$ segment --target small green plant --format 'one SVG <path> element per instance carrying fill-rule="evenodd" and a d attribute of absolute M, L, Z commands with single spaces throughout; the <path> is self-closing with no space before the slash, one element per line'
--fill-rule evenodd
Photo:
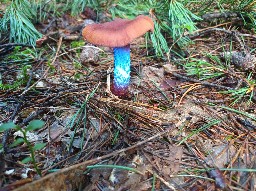
<path fill-rule="evenodd" d="M 32 163 L 37 173 L 41 176 L 41 172 L 36 162 L 35 153 L 36 151 L 40 150 L 45 147 L 46 144 L 44 143 L 37 143 L 33 145 L 31 142 L 29 142 L 27 135 L 29 132 L 34 131 L 43 127 L 44 126 L 44 122 L 40 120 L 33 120 L 24 128 L 19 127 L 21 126 L 16 125 L 12 122 L 6 123 L 1 125 L 0 128 L 0 133 L 6 131 L 11 130 L 9 129 L 14 129 L 21 132 L 23 137 L 22 138 L 18 138 L 10 145 L 8 146 L 13 147 L 15 147 L 21 144 L 25 144 L 24 143 L 28 146 L 30 153 L 31 156 L 27 157 L 22 160 L 22 164 L 23 163 L 33 162 Z"/>
<path fill-rule="evenodd" d="M 120 131 L 118 130 L 116 130 L 114 134 L 113 140 L 112 141 L 112 145 L 115 145 L 118 139 Z"/>
<path fill-rule="evenodd" d="M 216 119 L 212 119 L 208 121 L 209 122 L 205 124 L 199 128 L 194 130 L 187 136 L 180 141 L 178 145 L 180 145 L 186 141 L 193 136 L 205 130 L 210 128 L 215 125 L 219 125 L 217 124 L 221 123 L 221 120 Z"/>
<path fill-rule="evenodd" d="M 21 63 L 26 63 L 33 60 L 38 58 L 39 57 L 35 49 L 29 48 L 24 48 L 24 49 L 20 46 L 16 46 L 12 52 L 13 53 L 8 54 L 0 63 L 5 62 L 3 63 L 9 62 L 14 63 L 12 62 L 18 63 L 23 62 Z"/>
<path fill-rule="evenodd" d="M 22 49 L 22 47 L 20 46 L 16 46 L 11 54 L 7 56 L 7 57 L 0 61 L 0 64 L 11 65 L 11 64 L 15 64 L 17 69 L 16 71 L 12 73 L 12 79 L 10 80 L 5 76 L 0 76 L 0 90 L 13 90 L 17 89 L 22 86 L 24 86 L 27 82 L 29 78 L 29 72 L 32 67 L 31 62 L 38 59 L 39 55 L 35 50 L 36 49 L 28 48 Z M 11 71 L 10 74 L 8 71 L 7 75 L 10 75 Z"/>
<path fill-rule="evenodd" d="M 256 82 L 255 78 L 254 80 L 251 72 L 247 77 L 246 82 L 247 83 L 245 87 L 243 87 L 236 89 L 232 90 L 224 91 L 221 93 L 230 94 L 231 94 L 232 97 L 234 101 L 233 100 L 233 105 L 239 101 L 243 98 L 248 97 L 248 104 L 250 104 L 255 93 Z"/>
<path fill-rule="evenodd" d="M 29 65 L 25 65 L 24 67 L 23 65 L 15 81 L 13 81 L 10 83 L 3 83 L 3 76 L 0 76 L 0 90 L 13 90 L 17 89 L 22 86 L 24 86 L 27 82 L 29 77 L 28 72 L 31 68 L 33 66 Z"/>
<path fill-rule="evenodd" d="M 73 63 L 74 68 L 77 69 L 81 69 L 83 67 L 81 63 L 78 61 L 74 60 Z M 78 75 L 74 78 L 80 78 L 80 75 L 82 74 L 76 74 Z"/>
<path fill-rule="evenodd" d="M 215 64 L 211 63 L 208 62 L 204 60 L 196 59 L 192 58 L 191 61 L 187 62 L 184 66 L 185 69 L 187 73 L 187 75 L 192 76 L 197 76 L 198 79 L 203 80 L 219 77 L 224 75 L 225 68 L 224 67 L 220 62 Z M 215 58 L 217 61 L 217 58 L 213 57 L 211 58 Z"/>
<path fill-rule="evenodd" d="M 231 5 L 233 5 L 234 12 L 238 12 L 241 13 L 241 17 L 243 18 L 244 24 L 245 26 L 249 26 L 249 28 L 253 28 L 256 29 L 256 1 L 254 0 L 243 0 L 239 1 L 231 2 Z"/>
<path fill-rule="evenodd" d="M 68 128 L 73 129 L 73 133 L 72 133 L 70 142 L 68 147 L 68 151 L 71 152 L 71 149 L 74 141 L 75 135 L 77 131 L 80 126 L 83 126 L 83 135 L 81 139 L 80 148 L 82 152 L 83 149 L 85 144 L 85 139 L 87 131 L 86 125 L 87 121 L 87 116 L 86 118 L 87 112 L 87 105 L 89 100 L 93 97 L 99 86 L 99 83 L 92 92 L 87 96 L 85 101 L 81 104 L 79 103 L 80 108 L 79 109 L 72 117 L 67 125 Z"/>
<path fill-rule="evenodd" d="M 74 48 L 77 48 L 85 45 L 85 41 L 83 40 L 79 40 L 81 41 L 75 41 L 71 42 L 70 47 L 71 45 L 72 50 Z"/>

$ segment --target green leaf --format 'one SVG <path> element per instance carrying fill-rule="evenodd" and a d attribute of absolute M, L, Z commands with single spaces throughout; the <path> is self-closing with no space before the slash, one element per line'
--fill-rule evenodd
<path fill-rule="evenodd" d="M 19 138 L 15 140 L 10 146 L 11 147 L 16 147 L 16 146 L 21 144 L 24 143 L 24 139 L 23 138 Z"/>
<path fill-rule="evenodd" d="M 33 149 L 34 151 L 39 150 L 40 150 L 45 147 L 46 143 L 38 143 L 34 145 Z"/>
<path fill-rule="evenodd" d="M 17 126 L 12 122 L 7 122 L 9 123 L 5 123 L 0 126 L 0 132 L 3 132 L 7 130 L 15 128 Z"/>
<path fill-rule="evenodd" d="M 44 122 L 41 120 L 33 120 L 33 122 L 32 120 L 26 128 L 26 131 L 31 131 L 42 128 L 44 126 Z"/>
<path fill-rule="evenodd" d="M 32 159 L 31 157 L 28 157 L 24 158 L 21 162 L 24 164 L 29 162 L 33 160 Z"/>

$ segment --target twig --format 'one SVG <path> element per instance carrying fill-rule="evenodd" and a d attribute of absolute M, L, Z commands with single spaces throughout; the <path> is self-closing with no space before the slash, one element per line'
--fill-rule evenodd
<path fill-rule="evenodd" d="M 176 73 L 172 73 L 172 75 L 178 78 L 184 79 L 184 80 L 193 82 L 198 83 L 202 84 L 201 85 L 214 87 L 219 89 L 232 90 L 233 90 L 232 88 L 224 86 L 211 83 L 207 82 L 205 82 L 198 80 L 190 78 L 186 76 L 182 76 L 182 75 Z"/>
<path fill-rule="evenodd" d="M 196 31 L 191 32 L 193 33 L 185 32 L 184 35 L 189 35 L 189 38 L 193 38 L 199 36 L 201 32 L 206 31 L 210 29 L 213 29 L 218 27 L 223 26 L 230 24 L 232 24 L 232 22 L 225 22 L 227 23 L 222 23 L 217 25 L 205 28 L 196 30 Z"/>
<path fill-rule="evenodd" d="M 133 145 L 127 148 L 122 149 L 111 153 L 100 157 L 98 157 L 94 159 L 88 160 L 84 162 L 71 166 L 65 169 L 61 170 L 63 172 L 67 172 L 73 169 L 79 168 L 86 165 L 96 163 L 102 160 L 110 157 L 115 156 L 121 153 L 128 152 L 126 151 L 132 150 L 152 140 L 165 134 L 171 130 L 175 126 L 171 126 L 164 131 L 157 134 Z M 49 170 L 53 167 L 51 167 L 46 170 Z M 43 174 L 46 173 L 44 170 Z M 44 177 L 45 178 L 48 176 Z"/>
<path fill-rule="evenodd" d="M 23 126 L 23 125 L 27 125 L 28 123 L 29 122 L 44 111 L 45 110 L 40 110 L 36 109 L 38 110 L 32 113 L 34 114 L 29 115 L 26 119 L 24 119 L 20 125 Z"/>
<path fill-rule="evenodd" d="M 15 60 L 9 60 L 6 62 L 0 62 L 1 65 L 5 65 L 10 64 L 20 63 L 24 64 L 28 62 L 29 63 L 34 64 L 32 63 L 37 62 L 40 60 L 32 61 L 35 59 L 30 58 L 32 59 L 27 58 L 29 59 Z"/>
<path fill-rule="evenodd" d="M 13 50 L 15 46 L 28 47 L 34 47 L 32 46 L 27 44 L 17 43 L 10 43 L 6 44 L 0 45 L 0 57 L 2 57 L 6 55 L 6 53 L 7 53 Z"/>
<path fill-rule="evenodd" d="M 42 31 L 44 33 L 46 33 L 48 29 L 52 26 L 54 22 L 57 22 L 57 19 L 55 18 L 53 18 L 49 23 Z"/>
<path fill-rule="evenodd" d="M 105 51 L 95 46 L 80 46 L 82 47 L 78 47 L 67 50 L 68 51 L 58 55 L 58 57 L 60 57 L 67 54 L 72 51 L 74 50 L 86 48 L 92 48 L 98 50 L 102 52 L 103 52 Z"/>
<path fill-rule="evenodd" d="M 246 37 L 250 37 L 256 39 L 256 35 L 248 34 L 244 34 L 239 32 L 235 30 L 227 30 L 223 28 L 216 28 L 218 27 L 222 25 L 224 25 L 222 24 L 220 25 L 216 25 L 216 26 L 203 29 L 201 29 L 197 31 L 196 31 L 192 34 L 195 34 L 188 37 L 193 38 L 194 38 L 201 35 L 205 33 L 208 33 L 213 31 L 217 31 L 224 32 L 231 35 L 235 34 L 239 36 Z"/>
<path fill-rule="evenodd" d="M 34 47 L 32 45 L 20 43 L 10 43 L 1 45 L 0 44 L 0 48 L 10 47 L 17 46 L 30 47 Z"/>

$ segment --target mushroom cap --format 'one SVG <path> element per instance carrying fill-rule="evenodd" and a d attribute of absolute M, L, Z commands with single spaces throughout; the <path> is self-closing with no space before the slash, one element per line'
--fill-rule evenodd
<path fill-rule="evenodd" d="M 96 45 L 111 47 L 121 47 L 125 46 L 129 44 L 135 39 L 143 35 L 148 31 L 154 32 L 154 24 L 153 20 L 149 17 L 147 16 L 141 15 L 132 20 L 118 18 L 113 21 L 100 24 L 91 24 L 85 27 L 82 32 L 83 37 L 89 42 Z"/>

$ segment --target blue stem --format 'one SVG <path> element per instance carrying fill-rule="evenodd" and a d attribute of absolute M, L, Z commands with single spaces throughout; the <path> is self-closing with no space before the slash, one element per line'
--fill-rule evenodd
<path fill-rule="evenodd" d="M 116 95 L 119 96 L 123 96 L 127 93 L 129 84 L 130 82 L 130 45 L 126 45 L 128 46 L 120 47 L 115 47 L 114 50 L 114 80 L 112 92 Z"/>

